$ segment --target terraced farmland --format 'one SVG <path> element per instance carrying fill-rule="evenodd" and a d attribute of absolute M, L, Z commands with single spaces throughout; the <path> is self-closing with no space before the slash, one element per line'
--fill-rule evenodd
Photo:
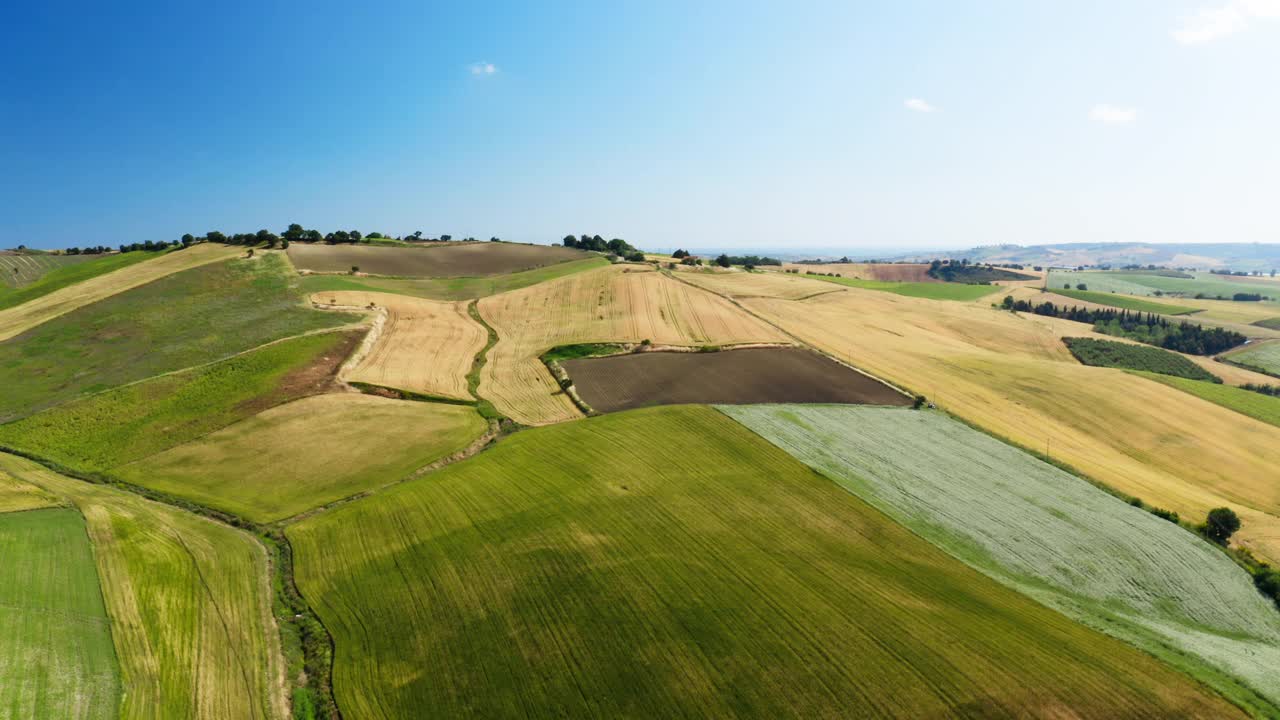
<path fill-rule="evenodd" d="M 383 292 L 443 301 L 469 300 L 518 289 L 584 271 L 609 266 L 610 262 L 601 256 L 591 256 L 583 259 L 570 260 L 539 268 L 524 271 L 478 277 L 446 278 L 396 278 L 332 275 L 306 275 L 301 279 L 304 292 L 322 294 L 334 291 Z"/>
<path fill-rule="evenodd" d="M 555 346 L 583 343 L 652 341 L 657 344 L 693 346 L 786 341 L 787 337 L 722 298 L 651 271 L 628 267 L 612 267 L 581 273 L 525 289 L 484 298 L 477 304 L 480 314 L 497 332 L 499 341 L 488 353 L 478 393 L 508 416 L 524 424 L 539 425 L 577 418 L 582 416 L 538 359 L 541 354 Z"/>
<path fill-rule="evenodd" d="M 1280 559 L 1280 498 L 1274 491 L 1275 447 L 1280 447 L 1280 430 L 1166 386 L 1138 380 L 1123 370 L 1077 366 L 1059 337 L 1079 334 L 1088 326 L 1068 321 L 999 311 L 979 304 L 929 302 L 882 293 L 849 291 L 796 302 L 768 299 L 745 299 L 740 302 L 809 343 L 912 392 L 920 393 L 966 420 L 1029 448 L 1049 449 L 1053 457 L 1114 488 L 1190 518 L 1202 519 L 1210 508 L 1229 505 L 1241 515 L 1245 524 L 1235 539 L 1266 558 Z"/>
<path fill-rule="evenodd" d="M 326 245 L 293 243 L 287 251 L 295 267 L 306 271 L 346 273 L 358 266 L 361 272 L 375 275 L 416 278 L 443 278 L 476 277 L 525 271 L 567 261 L 588 258 L 585 252 L 561 246 L 502 243 L 465 243 L 457 242 L 428 247 L 383 247 L 364 245 Z"/>
<path fill-rule="evenodd" d="M 245 533 L 110 487 L 66 478 L 25 459 L 0 453 L 0 470 L 75 503 L 84 517 L 111 626 L 111 639 L 118 659 L 123 695 L 118 714 L 124 718 L 166 718 L 195 717 L 255 720 L 286 717 L 288 710 L 280 636 L 272 618 L 266 551 Z M 114 716 L 114 699 L 103 714 Z"/>
<path fill-rule="evenodd" d="M 476 354 L 487 344 L 487 331 L 470 316 L 465 302 L 448 303 L 383 293 L 341 291 L 313 294 L 313 300 L 330 304 L 384 308 L 386 313 L 385 322 L 375 331 L 377 339 L 370 350 L 344 379 L 374 384 L 444 398 L 471 400 L 466 378 Z"/>
<path fill-rule="evenodd" d="M 305 306 L 296 282 L 281 254 L 269 254 L 250 260 L 231 260 L 176 273 L 66 314 L 0 344 L 0 385 L 8 388 L 0 397 L 0 422 L 81 396 L 163 373 L 214 361 L 277 339 L 345 324 L 361 319 L 358 315 L 317 311 Z"/>
<path fill-rule="evenodd" d="M 485 432 L 486 424 L 471 407 L 417 402 L 403 402 L 349 392 L 311 397 L 281 405 L 193 441 L 115 469 L 112 474 L 130 482 L 179 496 L 263 523 L 282 519 L 345 497 L 403 479 L 415 470 L 462 449 Z"/>
<path fill-rule="evenodd" d="M 1280 614 L 1254 587 L 1251 577 L 1222 552 L 1191 533 L 1108 494 L 1071 475 L 937 413 L 877 408 L 793 405 L 789 406 L 722 406 L 722 410 L 944 550 L 986 574 L 1082 622 L 1132 644 L 1184 670 L 1238 702 L 1265 716 L 1280 713 Z"/>
<path fill-rule="evenodd" d="M 335 637 L 334 690 L 345 715 L 356 717 L 414 717 L 426 708 L 442 716 L 620 717 L 843 716 L 851 710 L 888 717 L 1011 716 L 1069 713 L 1074 717 L 1239 715 L 1238 711 L 1148 656 L 1070 621 L 954 560 L 724 416 L 702 406 L 641 410 L 517 433 L 472 459 L 289 527 L 300 587 Z"/>
<path fill-rule="evenodd" d="M 340 366 L 360 339 L 356 332 L 304 336 L 277 343 L 216 363 L 158 377 L 122 387 L 57 407 L 0 427 L 0 446 L 16 449 L 84 471 L 102 471 L 160 452 L 251 416 L 257 412 L 294 399 L 328 391 Z"/>
<path fill-rule="evenodd" d="M 240 253 L 239 249 L 218 245 L 196 245 L 186 250 L 168 253 L 149 262 L 142 262 L 89 278 L 33 298 L 20 305 L 0 309 L 0 341 L 9 339 L 43 323 L 121 292 L 143 285 L 171 274 L 209 263 L 227 259 Z"/>
<path fill-rule="evenodd" d="M 83 518 L 75 509 L 57 508 L 0 513 L 0 610 L 0 715 L 15 718 L 116 718 L 121 688 L 107 615 Z M 0 506 L 6 505 L 5 488 L 0 485 Z"/>

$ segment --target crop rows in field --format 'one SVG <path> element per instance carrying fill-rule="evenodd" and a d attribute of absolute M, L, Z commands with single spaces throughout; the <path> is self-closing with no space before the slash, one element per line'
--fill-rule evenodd
<path fill-rule="evenodd" d="M 234 256 L 239 250 L 219 245 L 197 245 L 189 249 L 165 254 L 151 261 L 115 268 L 110 272 L 85 278 L 76 278 L 76 282 L 24 300 L 20 305 L 9 306 L 0 302 L 0 341 L 6 340 L 52 319 L 129 289 L 137 287 L 174 273 Z M 125 253 L 104 260 L 121 263 L 132 262 L 138 254 L 138 260 L 146 260 L 148 253 Z M 18 292 L 34 292 L 38 283 Z M 90 263 L 79 267 L 103 268 Z M 48 288 L 42 285 L 37 291 Z"/>
<path fill-rule="evenodd" d="M 415 717 L 425 709 L 446 717 L 751 717 L 872 715 L 907 718 L 961 715 L 1024 716 L 1068 706 L 1075 718 L 1238 713 L 1168 667 L 1027 599 L 959 563 L 709 407 L 642 409 L 518 433 L 469 460 L 289 526 L 299 586 L 335 639 L 334 691 L 345 715 L 353 717 Z"/>
<path fill-rule="evenodd" d="M 1199 308 L 1140 299 L 1131 295 L 1124 295 L 1119 293 L 1095 291 L 1084 291 L 1062 288 L 1051 285 L 1046 290 L 1054 294 L 1081 301 L 1140 312 L 1170 315 L 1183 315 L 1198 312 Z"/>
<path fill-rule="evenodd" d="M 1184 391 L 1203 399 L 1268 424 L 1280 426 L 1280 397 L 1275 397 L 1228 385 L 1210 383 L 1150 373 L 1140 373 L 1145 377 Z"/>
<path fill-rule="evenodd" d="M 797 300 L 829 292 L 839 292 L 843 290 L 803 276 L 773 272 L 744 272 L 678 271 L 680 279 L 713 292 L 737 298 L 746 297 L 770 297 Z"/>
<path fill-rule="evenodd" d="M 524 289 L 484 298 L 477 304 L 481 316 L 496 330 L 499 340 L 487 355 L 487 362 L 481 372 L 480 395 L 516 421 L 534 426 L 581 417 L 580 413 L 539 360 L 541 353 L 560 345 L 603 342 L 640 342 L 647 339 L 657 344 L 693 346 L 785 341 L 787 337 L 720 297 L 649 270 L 632 267 L 609 267 L 577 274 Z"/>
<path fill-rule="evenodd" d="M 1145 371 L 1209 382 L 1222 382 L 1217 377 L 1182 355 L 1159 348 L 1094 338 L 1074 337 L 1064 337 L 1063 341 L 1075 357 L 1085 365 Z"/>
<path fill-rule="evenodd" d="M 724 406 L 720 409 L 965 563 L 1091 626 L 1122 639 L 1181 668 L 1239 702 L 1268 715 L 1280 711 L 1280 614 L 1254 587 L 1250 576 L 1219 550 L 1189 532 L 1106 493 L 1080 479 L 937 413 L 866 407 L 793 405 L 789 406 Z"/>
<path fill-rule="evenodd" d="M 121 687 L 107 614 L 104 605 L 84 520 L 76 509 L 56 508 L 0 513 L 0 638 L 0 715 L 15 718 L 116 718 Z M 0 506 L 6 505 L 6 485 L 0 484 Z"/>
<path fill-rule="evenodd" d="M 1121 491 L 1189 517 L 1202 518 L 1210 508 L 1231 504 L 1245 521 L 1237 540 L 1263 557 L 1280 560 L 1280 499 L 1274 491 L 1275 447 L 1280 447 L 1280 430 L 1160 384 L 1144 382 L 1121 370 L 1079 366 L 1059 339 L 1065 335 L 1079 335 L 1084 325 L 1064 320 L 1004 312 L 980 304 L 932 303 L 880 293 L 827 294 L 800 303 L 767 299 L 742 299 L 742 304 L 814 346 L 912 392 L 923 394 L 950 412 L 1020 445 L 1043 449 L 1049 441 L 1052 456 Z"/>
<path fill-rule="evenodd" d="M 53 271 L 93 259 L 100 256 L 85 255 L 31 254 L 0 251 L 0 288 L 15 288 L 30 284 Z"/>
<path fill-rule="evenodd" d="M 342 498 L 399 480 L 417 469 L 464 448 L 483 433 L 487 425 L 470 406 L 398 401 L 351 393 L 336 393 L 301 399 L 268 410 L 193 441 L 114 469 L 113 474 L 127 481 L 179 496 L 262 523 L 275 521 Z"/>
<path fill-rule="evenodd" d="M 475 277 L 519 272 L 587 257 L 583 251 L 560 246 L 532 245 L 509 243 L 463 243 L 459 242 L 430 247 L 383 247 L 364 245 L 328 245 L 293 243 L 287 251 L 294 265 L 300 269 L 316 272 L 350 272 L 353 267 L 358 267 L 360 272 L 377 275 L 412 278 L 444 278 Z"/>
<path fill-rule="evenodd" d="M 372 348 L 344 379 L 389 387 L 432 396 L 471 401 L 466 378 L 476 354 L 484 347 L 487 337 L 486 330 L 469 316 L 465 302 L 443 302 L 384 293 L 342 291 L 313 294 L 313 300 L 340 305 L 384 308 L 386 316 Z"/>
<path fill-rule="evenodd" d="M 1237 365 L 1262 372 L 1269 375 L 1280 377 L 1280 341 L 1270 341 L 1248 345 L 1240 350 L 1232 352 L 1224 356 L 1230 362 Z"/>
<path fill-rule="evenodd" d="M 250 260 L 230 260 L 179 272 L 73 311 L 0 343 L 0 385 L 7 389 L 0 397 L 0 422 L 93 392 L 164 373 L 213 361 L 285 337 L 340 325 L 360 319 L 352 314 L 317 311 L 305 306 L 296 281 L 281 254 L 266 254 Z"/>

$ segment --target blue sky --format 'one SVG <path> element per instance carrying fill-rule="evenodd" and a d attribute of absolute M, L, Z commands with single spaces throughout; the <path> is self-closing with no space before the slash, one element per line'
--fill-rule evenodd
<path fill-rule="evenodd" d="M 291 221 L 318 228 L 553 241 L 568 232 L 619 236 L 653 248 L 909 248 L 1076 241 L 1280 241 L 1280 0 L 891 2 L 345 3 L 217 2 L 64 3 L 55 1 L 8 6 L 0 35 L 0 246 L 48 247 L 175 238 L 184 232 L 281 230 Z"/>

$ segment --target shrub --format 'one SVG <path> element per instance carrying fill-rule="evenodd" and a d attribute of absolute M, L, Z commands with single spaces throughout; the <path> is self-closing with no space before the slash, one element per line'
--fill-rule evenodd
<path fill-rule="evenodd" d="M 1179 515 L 1177 512 L 1161 508 L 1152 508 L 1150 512 L 1154 515 L 1175 524 L 1178 524 L 1180 520 Z"/>

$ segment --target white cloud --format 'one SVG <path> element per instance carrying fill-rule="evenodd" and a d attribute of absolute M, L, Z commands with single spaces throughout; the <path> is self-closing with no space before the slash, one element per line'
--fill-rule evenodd
<path fill-rule="evenodd" d="M 486 62 L 475 62 L 470 67 L 470 71 L 472 75 L 481 76 L 487 76 L 496 74 L 498 72 L 498 68 L 492 63 Z"/>
<path fill-rule="evenodd" d="M 924 100 L 919 98 L 910 98 L 903 103 L 905 107 L 916 112 L 929 113 L 935 112 L 936 108 Z"/>
<path fill-rule="evenodd" d="M 1171 32 L 1172 37 L 1181 44 L 1194 45 L 1205 44 L 1245 30 L 1254 19 L 1280 18 L 1280 0 L 1231 0 L 1224 5 L 1199 9 L 1197 13 L 1181 17 L 1181 26 Z"/>
<path fill-rule="evenodd" d="M 1095 105 L 1090 113 L 1090 119 L 1109 125 L 1118 125 L 1129 124 L 1135 121 L 1137 117 L 1137 110 L 1133 108 L 1123 108 L 1103 103 Z"/>

